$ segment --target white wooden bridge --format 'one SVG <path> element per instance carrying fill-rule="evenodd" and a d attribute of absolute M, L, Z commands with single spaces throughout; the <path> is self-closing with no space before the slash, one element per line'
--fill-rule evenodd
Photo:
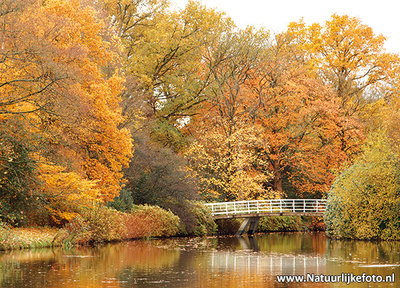
<path fill-rule="evenodd" d="M 248 228 L 249 234 L 253 234 L 257 227 L 260 217 L 267 216 L 323 216 L 326 206 L 326 199 L 274 199 L 270 200 L 254 200 L 242 201 L 226 202 L 210 203 L 204 204 L 210 209 L 214 219 L 245 218 L 245 220 L 236 235 L 242 235 Z"/>

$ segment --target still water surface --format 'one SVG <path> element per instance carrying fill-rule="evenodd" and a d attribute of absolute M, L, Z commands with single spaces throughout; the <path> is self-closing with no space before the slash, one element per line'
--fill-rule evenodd
<path fill-rule="evenodd" d="M 108 245 L 94 248 L 62 249 L 48 249 L 0 252 L 0 287 L 147 287 L 312 287 L 400 287 L 400 242 L 382 242 L 342 241 L 330 240 L 322 233 L 273 233 L 271 234 L 257 235 L 253 238 L 243 237 L 181 238 L 145 241 L 135 241 Z M 360 275 L 365 272 L 370 275 L 375 274 L 385 276 L 394 273 L 397 278 L 394 283 L 368 284 L 320 283 L 316 284 L 304 283 L 278 283 L 275 275 L 305 275 L 309 273 L 332 275 L 339 275 L 344 272 Z"/>

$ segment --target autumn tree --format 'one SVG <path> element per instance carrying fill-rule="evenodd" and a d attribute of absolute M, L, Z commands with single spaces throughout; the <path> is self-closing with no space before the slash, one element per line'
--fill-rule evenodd
<path fill-rule="evenodd" d="M 260 147 L 259 152 L 267 164 L 263 169 L 271 172 L 273 176 L 268 185 L 283 196 L 289 186 L 301 195 L 305 192 L 326 192 L 333 179 L 333 170 L 337 169 L 344 157 L 338 149 L 338 142 L 332 141 L 339 128 L 336 123 L 339 116 L 337 98 L 328 91 L 317 77 L 300 60 L 302 56 L 285 33 L 271 38 L 271 44 L 260 64 L 260 68 L 255 72 L 252 80 L 249 84 L 254 98 L 259 104 L 253 115 L 255 122 L 262 127 L 262 138 L 268 145 L 268 150 Z"/>
<path fill-rule="evenodd" d="M 227 65 L 224 57 L 229 57 L 228 53 L 232 54 L 240 51 L 239 45 L 235 46 L 236 52 L 230 52 L 228 47 L 240 38 L 249 43 L 253 41 L 249 32 L 246 36 L 236 37 L 233 31 L 235 28 L 231 20 L 222 14 L 206 8 L 196 2 L 190 1 L 186 8 L 181 11 L 172 12 L 161 9 L 155 11 L 149 6 L 149 10 L 154 12 L 151 17 L 140 20 L 147 25 L 134 25 L 129 29 L 124 29 L 124 42 L 126 57 L 126 69 L 132 80 L 131 89 L 124 94 L 124 110 L 127 115 L 132 115 L 131 119 L 138 119 L 137 115 L 141 113 L 144 121 L 134 121 L 135 123 L 142 122 L 144 127 L 139 128 L 131 123 L 125 123 L 126 127 L 130 127 L 134 135 L 144 140 L 143 133 L 149 132 L 152 140 L 166 146 L 172 147 L 176 152 L 182 152 L 190 140 L 188 134 L 182 134 L 189 121 L 194 123 L 196 117 L 206 111 L 207 103 L 211 103 L 210 95 L 216 96 L 222 99 L 229 88 L 228 69 L 223 72 L 218 67 L 223 62 Z M 147 179 L 142 187 L 133 176 L 139 171 L 127 171 L 126 176 L 130 184 L 131 190 L 140 189 L 145 195 L 135 194 L 136 199 L 147 198 L 152 204 L 154 193 L 150 191 L 145 193 L 140 187 L 144 188 L 151 187 Z M 168 172 L 170 168 L 164 165 L 162 176 L 158 176 L 158 180 L 153 181 L 157 183 L 169 174 L 177 176 L 185 173 L 174 171 Z M 141 177 L 157 177 L 157 167 L 153 166 L 140 173 Z M 142 145 L 138 145 L 138 157 L 141 153 L 148 155 L 154 148 L 154 144 L 149 143 L 147 148 Z M 179 189 L 172 190 L 163 188 L 157 184 L 158 197 L 166 191 L 173 196 Z M 153 162 L 137 163 L 137 158 L 132 160 L 136 167 L 148 166 Z M 125 19 L 114 10 L 113 14 L 121 25 Z M 181 183 L 181 180 L 168 177 L 165 182 Z M 154 163 L 158 166 L 164 162 L 155 155 Z M 133 114 L 127 105 L 132 105 L 136 110 Z M 246 173 L 241 173 L 242 180 L 246 179 Z M 247 141 L 237 133 L 236 134 L 243 141 Z M 175 161 L 183 163 L 183 159 L 178 161 L 179 155 Z M 242 154 L 241 161 L 247 161 Z M 250 67 L 243 67 L 244 72 Z M 137 102 L 138 97 L 144 101 Z M 242 60 L 236 57 L 237 63 Z M 237 78 L 238 83 L 244 81 Z M 264 194 L 261 187 L 259 193 Z M 232 62 L 233 70 L 236 64 Z M 206 118 L 212 115 L 202 115 Z M 235 189 L 239 189 L 238 182 Z M 237 197 L 232 194 L 228 197 Z M 218 53 L 215 49 L 221 49 Z M 219 86 L 225 86 L 222 90 Z M 251 62 L 249 58 L 247 65 Z M 260 37 L 255 41 L 260 41 Z M 240 128 L 245 129 L 244 125 Z"/>
<path fill-rule="evenodd" d="M 177 128 L 188 117 L 196 113 L 197 106 L 205 100 L 207 93 L 207 88 L 210 84 L 210 71 L 203 67 L 203 56 L 207 49 L 213 46 L 211 42 L 232 25 L 230 19 L 212 9 L 208 9 L 197 2 L 190 1 L 182 11 L 171 11 L 163 1 L 137 1 L 127 4 L 123 1 L 103 1 L 114 25 L 121 35 L 124 48 L 125 71 L 135 85 L 130 85 L 133 90 L 126 90 L 123 96 L 124 114 L 133 116 L 145 112 L 145 118 L 156 120 L 148 122 L 152 125 L 151 133 L 153 140 L 167 146 L 171 147 L 177 151 L 182 150 L 185 141 Z M 133 103 L 138 95 L 143 99 L 142 103 Z M 130 117 L 125 124 L 129 126 Z"/>
<path fill-rule="evenodd" d="M 199 173 L 211 193 L 226 199 L 244 199 L 248 198 L 285 196 L 289 188 L 298 196 L 308 192 L 307 198 L 316 193 L 320 195 L 328 190 L 333 179 L 334 172 L 347 157 L 340 150 L 340 142 L 334 139 L 340 128 L 336 123 L 341 122 L 338 98 L 326 88 L 316 74 L 301 61 L 303 56 L 287 34 L 271 37 L 263 31 L 250 30 L 232 33 L 232 38 L 225 37 L 220 47 L 217 46 L 209 64 L 213 79 L 210 95 L 199 114 L 191 119 L 192 134 L 196 139 L 190 151 L 194 156 L 193 169 Z M 246 179 L 246 183 L 238 180 L 240 175 Z M 269 188 L 275 193 L 268 192 Z"/>
<path fill-rule="evenodd" d="M 377 35 L 373 32 L 372 28 L 362 23 L 360 19 L 345 15 L 341 16 L 334 14 L 331 18 L 322 25 L 318 24 L 313 24 L 307 27 L 303 22 L 295 23 L 290 23 L 288 31 L 300 39 L 301 45 L 311 53 L 310 58 L 311 63 L 316 67 L 326 82 L 330 84 L 341 100 L 341 105 L 347 109 L 349 115 L 358 111 L 362 108 L 368 94 L 377 93 L 376 89 L 390 83 L 390 74 L 393 68 L 399 60 L 397 55 L 385 52 L 384 44 L 386 39 L 383 35 Z M 390 89 L 385 92 L 390 94 Z"/>
<path fill-rule="evenodd" d="M 122 166 L 127 164 L 131 151 L 131 141 L 127 130 L 121 130 L 117 127 L 123 120 L 119 106 L 119 95 L 122 90 L 123 79 L 116 73 L 107 76 L 101 69 L 116 58 L 112 49 L 115 45 L 105 32 L 103 23 L 97 16 L 96 11 L 89 6 L 83 5 L 78 1 L 33 1 L 23 3 L 11 12 L 2 14 L 3 28 L 2 34 L 1 91 L 0 118 L 3 130 L 5 124 L 18 120 L 27 132 L 25 136 L 17 138 L 38 148 L 29 154 L 36 164 L 37 178 L 41 183 L 37 189 L 41 192 L 49 209 L 54 209 L 52 200 L 63 201 L 77 204 L 76 199 L 97 200 L 107 201 L 119 194 Z M 10 4 L 1 8 L 15 7 Z"/>
<path fill-rule="evenodd" d="M 2 219 L 15 225 L 22 222 L 24 218 L 23 213 L 33 209 L 37 209 L 40 204 L 38 190 L 35 153 L 40 150 L 40 144 L 43 139 L 38 126 L 40 119 L 39 115 L 50 111 L 50 91 L 61 78 L 56 69 L 49 69 L 49 62 L 42 61 L 41 56 L 51 55 L 51 50 L 38 40 L 29 35 L 27 29 L 32 23 L 26 18 L 31 12 L 31 8 L 35 5 L 35 1 L 24 2 L 20 1 L 3 1 L 1 8 L 1 20 L 2 26 L 1 35 L 2 43 L 0 67 L 1 74 L 0 79 L 0 97 L 1 171 L 2 176 L 1 191 L 1 199 Z"/>
<path fill-rule="evenodd" d="M 129 167 L 124 170 L 124 178 L 126 182 L 120 196 L 108 205 L 118 208 L 129 208 L 129 203 L 140 204 L 156 205 L 171 211 L 180 218 L 185 227 L 186 231 L 189 232 L 195 229 L 196 223 L 195 216 L 193 210 L 196 207 L 194 201 L 200 200 L 198 190 L 197 179 L 191 176 L 186 169 L 187 162 L 182 156 L 174 152 L 174 150 L 154 142 L 150 137 L 150 133 L 146 130 L 136 131 L 133 136 L 135 141 L 135 153 L 131 159 Z"/>
<path fill-rule="evenodd" d="M 322 25 L 314 24 L 308 26 L 303 22 L 293 23 L 289 25 L 288 31 L 307 53 L 306 59 L 340 99 L 340 106 L 343 122 L 337 124 L 341 127 L 337 136 L 342 144 L 342 150 L 350 157 L 356 153 L 363 137 L 358 131 L 362 128 L 359 121 L 351 124 L 346 123 L 348 117 L 354 117 L 360 119 L 368 105 L 379 99 L 390 99 L 397 90 L 398 75 L 400 59 L 396 54 L 386 52 L 384 46 L 386 38 L 382 35 L 378 35 L 373 32 L 372 28 L 362 23 L 360 19 L 343 15 L 334 15 Z"/>
<path fill-rule="evenodd" d="M 122 57 L 124 61 L 122 68 L 127 76 L 121 104 L 125 120 L 120 126 L 128 128 L 135 140 L 135 155 L 131 158 L 130 167 L 124 170 L 125 187 L 122 195 L 109 205 L 128 207 L 123 201 L 144 204 L 158 205 L 171 210 L 182 218 L 188 231 L 193 228 L 195 221 L 193 214 L 194 207 L 192 200 L 198 199 L 197 183 L 186 169 L 186 161 L 182 155 L 190 140 L 182 132 L 182 128 L 193 115 L 198 113 L 198 107 L 205 101 L 210 84 L 211 73 L 204 63 L 203 58 L 207 51 L 213 49 L 213 42 L 233 23 L 221 13 L 208 9 L 196 2 L 190 1 L 184 10 L 172 12 L 164 1 L 99 1 L 99 3 L 110 16 L 108 22 L 115 33 L 121 37 L 123 46 Z"/>
<path fill-rule="evenodd" d="M 219 34 L 224 27 L 231 25 L 229 19 L 224 19 L 222 15 L 195 2 L 190 2 L 183 11 L 165 13 L 155 22 L 154 27 L 145 31 L 144 36 L 140 40 L 142 45 L 136 45 L 130 42 L 129 49 L 134 49 L 133 56 L 128 58 L 129 71 L 141 78 L 147 90 L 151 91 L 149 102 L 155 114 L 165 119 L 173 117 L 183 117 L 191 114 L 191 110 L 204 99 L 205 88 L 208 84 L 209 73 L 201 67 L 203 52 L 211 38 Z"/>
<path fill-rule="evenodd" d="M 210 71 L 211 83 L 207 99 L 186 128 L 188 133 L 195 139 L 188 151 L 187 156 L 190 160 L 190 166 L 195 175 L 200 178 L 203 196 L 207 199 L 233 200 L 273 198 L 273 193 L 264 187 L 264 183 L 269 177 L 268 173 L 263 173 L 257 169 L 261 166 L 256 147 L 262 147 L 268 150 L 267 143 L 257 138 L 262 131 L 255 125 L 251 115 L 257 107 L 257 103 L 251 96 L 251 90 L 246 86 L 252 77 L 253 72 L 267 44 L 268 35 L 266 31 L 249 28 L 244 30 L 231 30 L 215 41 L 213 48 L 208 50 L 204 57 L 205 66 Z"/>

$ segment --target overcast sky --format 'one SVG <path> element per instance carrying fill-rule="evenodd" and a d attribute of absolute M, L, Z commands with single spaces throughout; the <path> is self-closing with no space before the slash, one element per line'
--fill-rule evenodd
<path fill-rule="evenodd" d="M 396 0 L 332 0 L 328 1 L 324 0 L 219 0 L 202 0 L 201 2 L 207 6 L 224 12 L 233 19 L 239 27 L 244 27 L 248 25 L 253 25 L 257 27 L 264 27 L 272 32 L 280 32 L 286 29 L 289 22 L 296 21 L 303 17 L 305 22 L 309 24 L 316 22 L 321 23 L 329 19 L 330 16 L 335 13 L 341 15 L 345 14 L 360 18 L 363 23 L 371 27 L 376 34 L 382 34 L 387 37 L 386 46 L 387 51 L 392 52 L 400 53 L 400 3 Z M 186 0 L 170 0 L 176 7 L 183 8 L 188 1 Z"/>

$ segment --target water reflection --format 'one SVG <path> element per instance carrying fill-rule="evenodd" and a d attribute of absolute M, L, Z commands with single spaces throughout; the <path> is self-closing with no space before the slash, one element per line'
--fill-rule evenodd
<path fill-rule="evenodd" d="M 246 238 L 242 236 L 241 235 L 238 239 L 242 249 L 245 250 L 251 250 L 256 252 L 259 251 L 258 242 L 254 236 L 250 236 Z"/>
<path fill-rule="evenodd" d="M 210 267 L 217 270 L 220 269 L 227 271 L 231 271 L 235 272 L 240 271 L 246 271 L 258 273 L 262 273 L 269 272 L 270 275 L 303 275 L 307 273 L 316 273 L 318 274 L 325 273 L 326 259 L 317 254 L 315 255 L 296 254 L 256 253 L 233 253 L 222 251 L 212 251 L 209 263 Z M 245 251 L 250 249 L 254 251 L 258 251 L 258 246 L 256 238 L 249 238 L 247 243 L 245 237 L 238 240 L 244 247 Z"/>
<path fill-rule="evenodd" d="M 343 283 L 328 284 L 292 283 L 277 283 L 275 275 L 304 275 L 308 273 L 335 275 L 343 273 L 388 275 L 394 272 L 400 276 L 400 257 L 400 242 L 384 242 L 336 241 L 328 239 L 321 233 L 310 234 L 304 233 L 274 233 L 247 238 L 243 237 L 182 238 L 147 241 L 137 241 L 108 245 L 96 248 L 83 248 L 70 250 L 48 249 L 6 252 L 0 253 L 0 287 L 213 287 L 349 287 Z M 374 287 L 398 287 L 398 283 L 370 284 Z M 371 287 L 367 284 L 357 284 L 356 287 Z"/>

